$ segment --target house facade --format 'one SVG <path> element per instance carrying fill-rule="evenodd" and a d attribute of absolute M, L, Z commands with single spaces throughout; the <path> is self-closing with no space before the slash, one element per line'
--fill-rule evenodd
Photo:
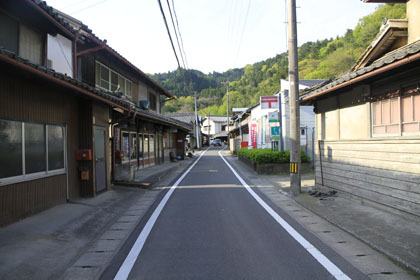
<path fill-rule="evenodd" d="M 276 105 L 269 108 L 262 107 L 260 102 L 234 117 L 235 124 L 231 131 L 231 149 L 234 154 L 241 145 L 241 142 L 248 141 L 248 147 L 260 149 L 290 150 L 290 120 L 289 97 L 289 81 L 281 79 L 281 91 L 273 96 L 277 101 Z M 315 127 L 315 114 L 313 111 L 313 106 L 309 105 L 307 106 L 300 106 L 300 125 L 301 129 L 300 133 L 302 149 L 312 158 L 313 156 L 313 138 Z M 299 80 L 299 88 L 303 90 L 307 88 L 326 81 L 327 80 Z M 276 115 L 277 122 L 269 119 L 272 114 Z M 278 103 L 279 98 L 281 100 L 280 107 Z M 249 137 L 250 133 L 254 137 Z M 278 129 L 273 131 L 276 127 Z M 246 124 L 248 127 L 244 127 Z"/>
<path fill-rule="evenodd" d="M 115 178 L 115 170 L 118 165 L 131 165 L 141 168 L 168 160 L 171 152 L 183 154 L 185 133 L 190 130 L 190 125 L 160 115 L 160 100 L 174 97 L 121 56 L 96 36 L 82 23 L 47 6 L 45 2 L 29 0 L 10 1 L 0 2 L 0 203 L 0 226 L 10 223 L 58 204 L 81 197 L 94 196 L 108 189 Z"/>
<path fill-rule="evenodd" d="M 202 133 L 210 136 L 211 139 L 214 135 L 215 135 L 221 132 L 226 131 L 227 117 L 228 116 L 212 115 L 208 115 L 203 118 L 203 124 L 201 128 Z"/>
<path fill-rule="evenodd" d="M 390 2 L 407 3 L 407 20 L 386 20 L 376 38 L 348 74 L 344 75 L 321 87 L 308 90 L 301 99 L 301 103 L 315 106 L 317 147 L 316 156 L 316 185 L 320 188 L 324 187 L 337 190 L 399 212 L 420 216 L 420 156 L 420 79 L 418 75 L 420 68 L 420 29 L 418 25 L 420 18 L 417 12 L 420 7 L 420 0 L 400 1 L 375 1 L 365 0 L 365 2 Z"/>

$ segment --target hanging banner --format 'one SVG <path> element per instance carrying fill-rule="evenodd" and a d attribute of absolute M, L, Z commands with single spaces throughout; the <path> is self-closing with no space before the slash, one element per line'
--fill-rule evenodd
<path fill-rule="evenodd" d="M 257 144 L 257 123 L 253 122 L 249 122 L 249 143 L 248 148 L 256 148 Z"/>
<path fill-rule="evenodd" d="M 268 116 L 269 123 L 274 122 L 279 122 L 279 113 L 277 112 L 270 112 L 269 111 Z"/>
<path fill-rule="evenodd" d="M 276 109 L 279 107 L 278 100 L 278 96 L 261 96 L 260 99 L 261 109 Z"/>

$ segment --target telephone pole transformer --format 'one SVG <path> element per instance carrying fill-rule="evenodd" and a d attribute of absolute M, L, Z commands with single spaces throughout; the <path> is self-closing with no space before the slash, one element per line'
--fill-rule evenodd
<path fill-rule="evenodd" d="M 296 0 L 288 0 L 288 39 L 289 65 L 289 78 L 290 96 L 289 100 L 290 112 L 290 139 L 291 143 L 290 160 L 290 186 L 292 194 L 296 196 L 301 192 L 301 173 L 300 175 L 301 161 L 300 136 L 300 119 L 299 96 L 298 58 L 297 55 L 297 33 L 296 10 Z"/>

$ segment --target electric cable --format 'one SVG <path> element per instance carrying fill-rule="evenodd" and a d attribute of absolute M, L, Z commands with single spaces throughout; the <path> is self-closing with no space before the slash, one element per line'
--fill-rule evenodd
<path fill-rule="evenodd" d="M 167 31 L 171 44 L 173 50 L 178 66 L 178 68 L 181 68 L 177 53 L 176 52 L 176 51 L 172 38 L 167 22 L 165 14 L 163 10 L 163 8 L 160 0 L 157 0 L 159 5 L 164 22 L 166 27 Z"/>
<path fill-rule="evenodd" d="M 177 16 L 174 3 L 174 0 L 172 0 L 172 7 L 174 14 L 176 22 L 177 28 L 181 43 L 182 51 L 183 52 L 186 66 L 187 70 L 189 68 L 184 46 L 183 41 L 179 27 L 178 19 Z"/>
<path fill-rule="evenodd" d="M 184 69 L 186 68 L 185 63 L 185 62 L 182 50 L 180 44 L 179 37 L 178 39 L 178 34 L 174 21 L 171 8 L 169 2 L 169 0 L 166 0 L 168 7 L 172 23 L 172 24 L 174 31 L 177 43 L 181 58 L 184 68 Z"/>
<path fill-rule="evenodd" d="M 94 7 L 107 1 L 109 0 L 103 0 L 101 1 L 100 1 L 87 7 L 77 10 L 71 13 L 70 14 L 72 15 L 88 9 Z"/>
<path fill-rule="evenodd" d="M 246 27 L 247 21 L 248 16 L 251 4 L 251 0 L 249 0 L 245 16 L 244 24 L 242 29 L 239 42 L 236 53 L 234 62 L 234 66 L 236 66 L 236 64 L 240 49 L 242 42 L 244 32 Z"/>

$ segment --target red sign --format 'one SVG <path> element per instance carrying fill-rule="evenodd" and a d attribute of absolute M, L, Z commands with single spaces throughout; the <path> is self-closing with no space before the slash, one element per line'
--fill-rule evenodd
<path fill-rule="evenodd" d="M 264 109 L 268 109 L 277 108 L 279 107 L 278 102 L 278 96 L 261 96 L 260 99 L 261 108 Z"/>
<path fill-rule="evenodd" d="M 252 148 L 256 148 L 257 144 L 257 125 L 256 123 L 252 123 L 251 126 L 251 146 Z"/>

